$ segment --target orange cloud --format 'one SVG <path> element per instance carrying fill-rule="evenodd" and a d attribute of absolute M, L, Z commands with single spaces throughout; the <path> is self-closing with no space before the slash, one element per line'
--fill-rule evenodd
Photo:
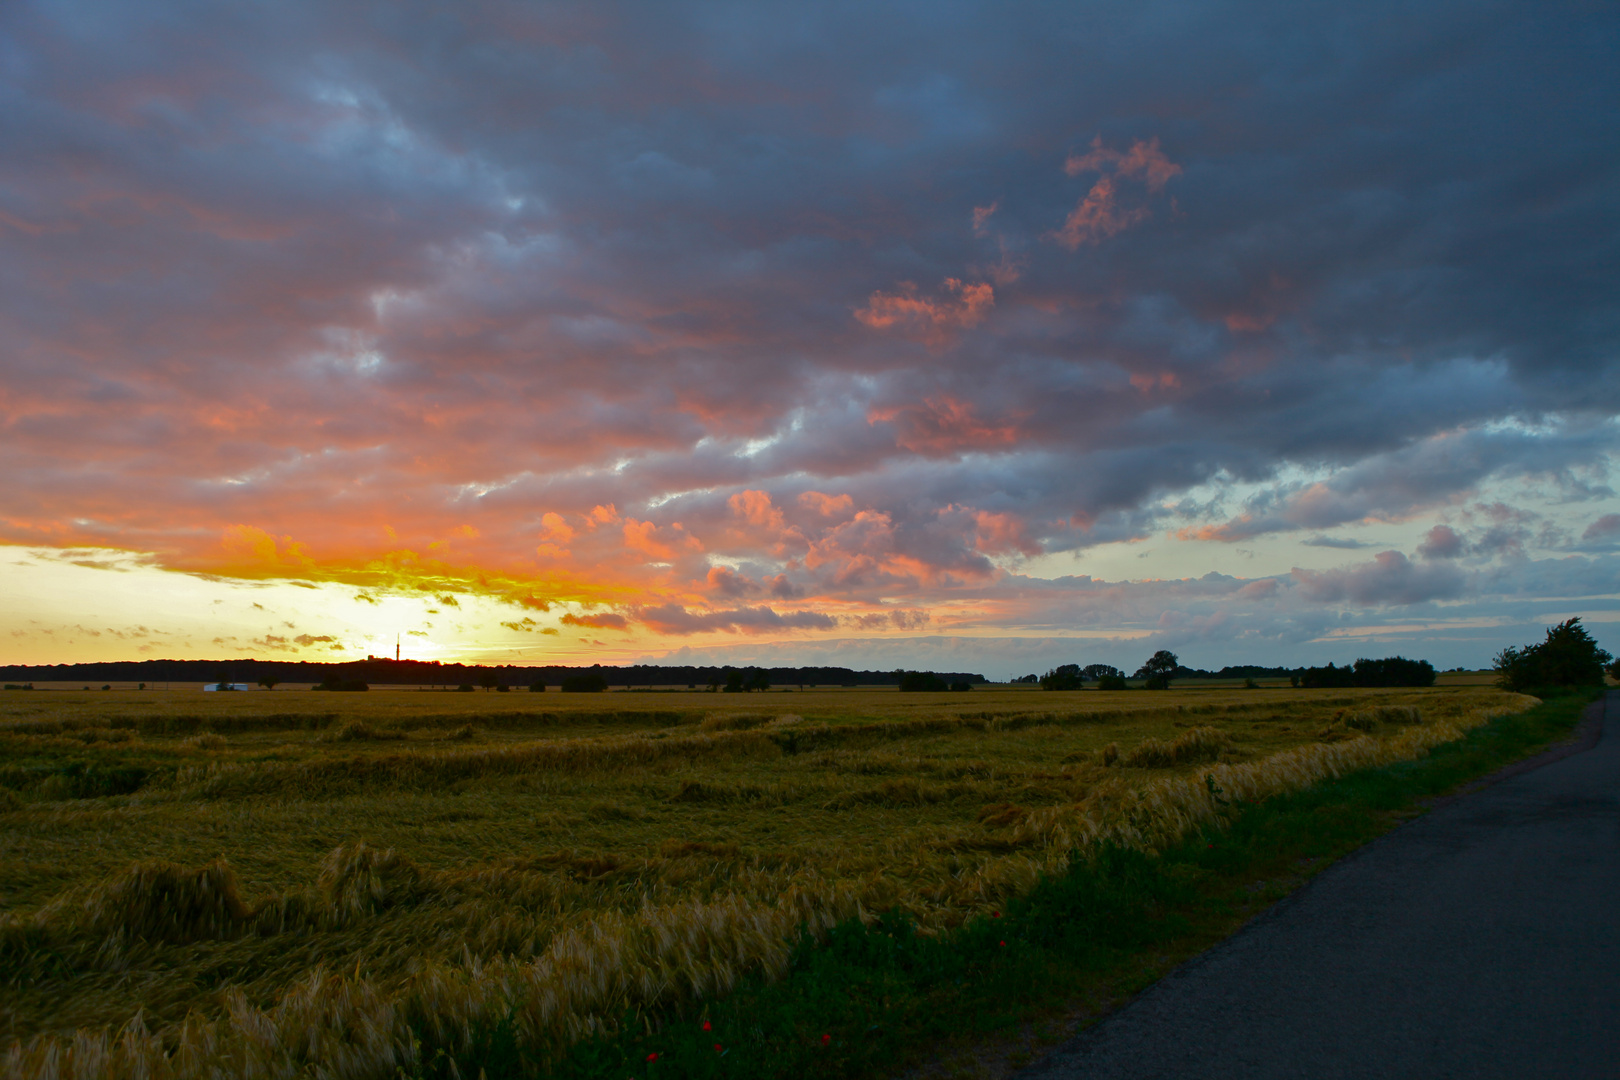
<path fill-rule="evenodd" d="M 243 570 L 262 570 L 305 569 L 314 564 L 303 544 L 296 542 L 289 536 L 277 538 L 256 527 L 238 524 L 225 529 L 220 544 L 228 564 Z"/>
<path fill-rule="evenodd" d="M 1011 445 L 1017 442 L 1019 432 L 1016 423 L 992 424 L 978 418 L 972 405 L 946 395 L 925 399 L 922 405 L 873 410 L 868 413 L 868 422 L 894 422 L 897 428 L 896 443 L 903 448 L 921 453 L 941 454 Z"/>
<path fill-rule="evenodd" d="M 700 552 L 703 546 L 695 537 L 687 534 L 679 522 L 660 530 L 653 522 L 626 518 L 623 527 L 624 546 L 660 561 L 673 561 L 682 550 L 689 552 Z"/>
<path fill-rule="evenodd" d="M 847 494 L 834 496 L 816 491 L 807 491 L 799 494 L 798 501 L 801 506 L 812 509 L 821 515 L 827 517 L 848 515 L 853 509 L 853 499 Z"/>
<path fill-rule="evenodd" d="M 1025 521 L 1010 513 L 995 513 L 979 510 L 973 513 L 976 530 L 975 546 L 978 551 L 987 554 L 1005 554 L 1015 551 L 1028 557 L 1042 553 L 1041 545 L 1028 536 Z"/>
<path fill-rule="evenodd" d="M 935 299 L 918 295 L 915 284 L 903 282 L 899 294 L 871 293 L 867 307 L 856 310 L 855 315 L 860 322 L 874 329 L 898 328 L 936 344 L 954 330 L 973 328 L 985 319 L 994 305 L 994 288 L 988 283 L 967 284 L 956 278 L 947 278 L 944 283 L 946 298 Z"/>
<path fill-rule="evenodd" d="M 1157 137 L 1147 142 L 1137 140 L 1125 154 L 1104 147 L 1099 136 L 1085 155 L 1072 155 L 1065 161 L 1064 170 L 1071 177 L 1091 170 L 1101 174 L 1055 234 L 1060 243 L 1074 251 L 1082 244 L 1097 244 L 1152 216 L 1144 204 L 1121 205 L 1120 179 L 1133 179 L 1151 194 L 1159 194 L 1168 181 L 1183 170 L 1161 152 Z"/>
<path fill-rule="evenodd" d="M 782 530 L 784 523 L 783 515 L 780 509 L 773 506 L 769 494 L 758 490 L 746 490 L 731 496 L 728 502 L 731 512 L 751 525 L 775 531 Z"/>
<path fill-rule="evenodd" d="M 553 512 L 546 512 L 542 518 L 542 530 L 539 536 L 542 540 L 549 543 L 562 544 L 571 541 L 575 535 L 575 531 L 560 514 Z"/>

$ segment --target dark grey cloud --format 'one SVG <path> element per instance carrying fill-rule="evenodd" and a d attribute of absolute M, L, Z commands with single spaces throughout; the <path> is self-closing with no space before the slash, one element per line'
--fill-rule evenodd
<path fill-rule="evenodd" d="M 1373 545 L 1366 542 L 1350 538 L 1323 536 L 1317 536 L 1301 541 L 1302 545 L 1348 550 L 1362 549 Z"/>

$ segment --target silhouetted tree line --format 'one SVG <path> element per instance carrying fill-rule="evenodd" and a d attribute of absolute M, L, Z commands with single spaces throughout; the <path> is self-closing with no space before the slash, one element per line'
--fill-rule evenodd
<path fill-rule="evenodd" d="M 1437 673 L 1429 662 L 1409 660 L 1398 656 L 1375 660 L 1363 658 L 1342 669 L 1331 663 L 1323 667 L 1292 668 L 1249 665 L 1227 666 L 1216 672 L 1182 666 L 1174 653 L 1159 649 L 1131 677 L 1147 689 L 1166 689 L 1177 679 L 1244 679 L 1247 686 L 1254 686 L 1257 678 L 1287 678 L 1294 687 L 1420 687 L 1433 685 Z M 1058 665 L 1041 676 L 1031 674 L 1014 679 L 1013 683 L 1038 684 L 1045 690 L 1076 690 L 1092 682 L 1101 690 L 1123 690 L 1130 683 L 1123 671 L 1110 665 L 1094 663 L 1083 668 L 1076 664 Z"/>
<path fill-rule="evenodd" d="M 1434 685 L 1437 672 L 1428 661 L 1409 660 L 1399 656 L 1376 660 L 1362 658 L 1355 661 L 1353 666 L 1337 667 L 1331 663 L 1323 667 L 1300 668 L 1289 673 L 1291 684 L 1308 688 L 1360 687 L 1424 687 Z"/>
<path fill-rule="evenodd" d="M 589 674 L 611 686 L 638 687 L 671 686 L 725 689 L 739 679 L 751 689 L 779 687 L 898 685 L 900 671 L 862 671 L 830 666 L 770 667 L 648 665 L 575 667 L 558 665 L 481 665 L 377 658 L 361 661 L 330 663 L 243 659 L 227 660 L 158 660 L 0 667 L 0 679 L 12 682 L 144 683 L 159 687 L 166 682 L 247 684 L 302 683 L 326 686 L 361 683 L 373 686 L 421 685 L 450 687 L 523 688 L 538 685 L 561 687 L 571 677 Z M 947 683 L 985 683 L 981 673 L 935 673 Z"/>
<path fill-rule="evenodd" d="M 898 678 L 898 689 L 903 692 L 963 692 L 973 690 L 972 677 L 943 675 L 930 671 L 921 671 L 899 670 L 894 673 Z"/>

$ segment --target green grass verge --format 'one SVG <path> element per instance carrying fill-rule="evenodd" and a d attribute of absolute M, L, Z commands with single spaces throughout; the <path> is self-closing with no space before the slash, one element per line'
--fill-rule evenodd
<path fill-rule="evenodd" d="M 1422 801 L 1509 764 L 1569 733 L 1594 693 L 1549 699 L 1526 713 L 1498 719 L 1416 761 L 1362 772 L 1294 794 L 1238 807 L 1228 828 L 1200 834 L 1154 858 L 1117 848 L 1102 851 L 997 913 L 943 937 L 919 937 L 904 919 L 886 916 L 871 928 L 854 921 L 838 926 L 824 943 L 801 942 L 785 979 L 748 981 L 723 1000 L 696 1003 L 657 1015 L 626 1017 L 617 1034 L 580 1043 L 562 1061 L 541 1072 L 524 1060 L 507 1025 L 479 1034 L 477 1050 L 459 1064 L 460 1076 L 589 1078 L 884 1077 L 947 1046 L 967 1047 L 1089 1002 L 1098 1014 L 1223 937 L 1324 866 L 1421 811 Z M 429 1072 L 449 1072 L 442 1057 Z"/>

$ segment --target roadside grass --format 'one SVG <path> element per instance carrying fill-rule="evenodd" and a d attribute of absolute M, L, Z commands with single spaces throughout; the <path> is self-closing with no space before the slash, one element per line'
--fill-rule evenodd
<path fill-rule="evenodd" d="M 1214 943 L 1335 860 L 1423 811 L 1425 801 L 1529 755 L 1572 730 L 1591 694 L 1549 699 L 1529 711 L 1496 719 L 1420 759 L 1367 770 L 1238 808 L 1225 827 L 1202 829 L 1156 856 L 1108 845 L 1001 908 L 941 937 L 918 934 L 912 921 L 891 912 L 868 926 L 853 918 L 837 925 L 821 944 L 803 937 L 783 979 L 748 979 L 723 999 L 655 1013 L 625 1016 L 616 1034 L 580 1042 L 560 1062 L 541 1072 L 519 1050 L 510 1021 L 477 1032 L 477 1047 L 460 1061 L 461 1076 L 484 1070 L 489 1079 L 541 1075 L 581 1080 L 674 1077 L 887 1077 L 909 1068 L 908 1077 L 1002 1074 L 1027 1062 L 1038 1046 L 1067 1036 Z M 449 1075 L 447 1057 L 420 1068 L 420 1075 Z M 988 1063 L 974 1052 L 986 1041 L 995 1044 Z"/>

